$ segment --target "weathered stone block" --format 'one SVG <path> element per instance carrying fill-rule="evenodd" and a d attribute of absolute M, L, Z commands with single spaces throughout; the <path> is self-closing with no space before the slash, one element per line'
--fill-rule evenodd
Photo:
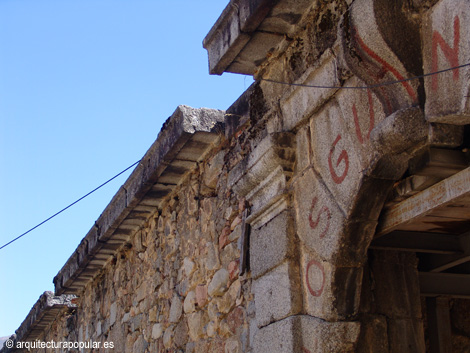
<path fill-rule="evenodd" d="M 235 167 L 228 175 L 228 183 L 237 194 L 245 198 L 251 205 L 251 214 L 247 221 L 252 227 L 257 228 L 268 222 L 288 206 L 286 198 L 287 188 L 287 183 L 292 174 L 295 157 L 295 142 L 294 135 L 290 133 L 273 133 L 265 137 L 250 154 L 248 158 L 246 158 Z"/>
<path fill-rule="evenodd" d="M 385 317 L 377 315 L 375 316 L 363 316 L 361 322 L 361 329 L 360 336 L 358 342 L 358 348 L 357 353 L 368 353 L 373 352 L 388 353 L 389 351 L 388 335 L 387 330 L 387 321 Z"/>
<path fill-rule="evenodd" d="M 190 276 L 193 272 L 195 269 L 195 264 L 192 260 L 187 257 L 185 257 L 183 261 L 183 265 L 185 272 L 186 276 Z"/>
<path fill-rule="evenodd" d="M 267 273 L 254 282 L 252 289 L 255 296 L 256 314 L 257 323 L 259 327 L 265 326 L 272 322 L 280 320 L 288 316 L 297 314 L 301 311 L 302 305 L 302 296 L 301 298 L 299 271 L 297 265 L 291 262 L 286 262 Z"/>
<path fill-rule="evenodd" d="M 197 305 L 201 308 L 205 306 L 207 302 L 208 296 L 208 289 L 206 285 L 198 285 L 196 288 L 196 297 Z"/>
<path fill-rule="evenodd" d="M 228 339 L 225 343 L 224 350 L 225 353 L 241 353 L 241 349 L 239 341 L 235 338 L 230 338 L 232 339 Z"/>
<path fill-rule="evenodd" d="M 258 63 L 264 61 L 268 52 L 278 45 L 278 44 L 283 38 L 283 36 L 277 33 L 272 33 L 261 31 L 252 32 L 250 39 L 237 56 L 236 60 L 233 60 L 229 67 L 226 70 L 226 72 L 238 73 L 252 75 L 256 73 Z"/>
<path fill-rule="evenodd" d="M 211 74 L 216 74 L 221 75 L 249 40 L 250 36 L 240 31 L 240 19 L 238 15 L 238 8 L 230 3 L 224 10 L 219 19 L 204 40 L 203 47 L 208 50 L 209 62 L 209 70 Z"/>
<path fill-rule="evenodd" d="M 189 334 L 190 338 L 194 341 L 196 341 L 201 337 L 203 336 L 204 332 L 204 327 L 208 322 L 209 321 L 206 313 L 202 311 L 198 311 L 194 313 L 193 313 L 188 316 L 188 322 Z"/>
<path fill-rule="evenodd" d="M 293 221 L 288 211 L 284 211 L 259 229 L 253 229 L 250 234 L 250 265 L 253 278 L 257 278 L 264 273 L 278 265 L 293 255 L 295 248 L 293 239 L 294 235 Z"/>
<path fill-rule="evenodd" d="M 281 108 L 283 116 L 283 121 L 284 127 L 287 131 L 291 130 L 303 121 L 308 118 L 324 104 L 337 90 L 336 88 L 323 89 L 319 89 L 300 87 L 294 87 L 281 99 Z M 316 66 L 306 72 L 296 83 L 301 83 L 307 85 L 334 86 L 340 86 L 336 70 L 337 68 L 336 59 L 331 50 L 327 50 L 321 57 Z"/>
<path fill-rule="evenodd" d="M 280 164 L 276 169 L 264 178 L 246 197 L 252 205 L 251 210 L 251 215 L 247 220 L 251 225 L 252 227 L 257 228 L 270 221 L 287 207 L 287 203 L 283 194 L 286 194 L 287 184 L 286 174 Z"/>
<path fill-rule="evenodd" d="M 236 334 L 239 328 L 245 323 L 247 314 L 244 308 L 240 306 L 238 306 L 227 315 L 227 324 L 230 330 L 233 334 Z"/>
<path fill-rule="evenodd" d="M 204 184 L 210 188 L 215 189 L 217 185 L 218 180 L 224 164 L 225 151 L 220 151 L 208 161 L 204 171 Z"/>
<path fill-rule="evenodd" d="M 327 322 L 308 316 L 303 315 L 301 316 L 292 316 L 262 328 L 256 333 L 254 340 L 254 351 L 258 353 L 285 352 L 334 353 L 351 353 L 355 352 L 356 344 L 359 334 L 360 328 L 360 324 L 356 322 Z"/>
<path fill-rule="evenodd" d="M 296 176 L 310 165 L 311 161 L 310 129 L 308 125 L 307 125 L 298 130 L 296 137 L 296 151 L 295 172 Z"/>
<path fill-rule="evenodd" d="M 363 219 L 353 220 L 344 224 L 344 231 L 339 241 L 340 245 L 337 253 L 334 259 L 334 263 L 338 266 L 347 267 L 356 267 L 361 266 L 367 261 L 367 251 L 375 233 L 377 222 L 362 220 Z M 365 214 L 371 217 L 382 209 L 383 199 L 376 200 L 372 197 L 361 205 L 360 201 L 363 201 L 365 197 L 358 197 L 356 210 L 359 215 L 363 212 L 369 212 Z M 366 209 L 367 206 L 374 206 L 379 205 L 378 209 Z M 376 196 L 380 196 L 386 194 L 381 192 Z M 371 191 L 366 189 L 365 194 Z M 383 190 L 388 191 L 389 187 Z"/>
<path fill-rule="evenodd" d="M 217 302 L 218 311 L 225 314 L 229 312 L 234 308 L 236 304 L 236 300 L 238 297 L 240 293 L 241 285 L 239 280 L 236 280 L 222 297 L 222 298 L 218 299 Z"/>
<path fill-rule="evenodd" d="M 191 313 L 195 311 L 196 309 L 196 304 L 197 300 L 196 299 L 196 295 L 195 291 L 189 291 L 184 301 L 183 308 L 185 313 Z"/>
<path fill-rule="evenodd" d="M 371 0 L 355 0 L 340 26 L 342 50 L 346 65 L 351 71 L 369 85 L 376 85 L 408 78 L 419 74 L 421 69 L 419 28 L 416 23 L 410 20 L 403 10 L 405 6 L 403 1 Z M 371 88 L 379 98 L 387 116 L 397 110 L 417 105 L 419 101 L 419 80 L 412 80 L 394 84 Z M 400 23 L 399 27 L 395 23 Z"/>
<path fill-rule="evenodd" d="M 184 347 L 186 343 L 188 340 L 188 326 L 186 320 L 181 320 L 176 327 L 174 331 L 174 335 L 173 340 L 175 346 L 178 347 Z"/>
<path fill-rule="evenodd" d="M 203 261 L 205 264 L 205 268 L 210 271 L 211 270 L 215 270 L 219 268 L 220 266 L 218 248 L 213 242 L 209 242 L 206 244 L 207 254 L 205 258 L 201 258 L 200 261 Z"/>
<path fill-rule="evenodd" d="M 428 138 L 429 126 L 424 117 L 423 111 L 418 107 L 415 107 L 407 109 L 401 110 L 395 112 L 382 121 L 371 133 L 371 140 L 373 148 L 378 150 L 381 155 L 394 155 L 402 153 L 406 153 L 411 154 L 420 148 L 424 146 Z"/>
<path fill-rule="evenodd" d="M 261 353 L 270 353 L 274 352 L 281 353 L 302 352 L 302 338 L 300 330 L 298 328 L 298 317 L 289 317 L 285 319 L 271 324 L 256 331 L 254 338 L 254 352 Z"/>
<path fill-rule="evenodd" d="M 357 313 L 359 308 L 362 277 L 363 271 L 361 267 L 338 267 L 328 262 L 322 260 L 306 249 L 303 249 L 301 262 L 302 266 L 301 271 L 305 308 L 307 313 L 313 316 L 327 320 L 342 320 L 351 317 Z"/>
<path fill-rule="evenodd" d="M 360 331 L 360 322 L 327 322 L 307 316 L 301 316 L 301 323 L 303 342 L 303 348 L 304 352 L 317 353 L 356 353 L 357 342 Z"/>
<path fill-rule="evenodd" d="M 429 142 L 432 147 L 455 148 L 460 146 L 463 142 L 464 136 L 464 126 L 451 125 L 447 124 L 432 123 L 430 127 L 429 136 Z"/>
<path fill-rule="evenodd" d="M 144 281 L 138 288 L 136 292 L 136 298 L 137 302 L 139 302 L 143 300 L 148 294 L 148 292 L 151 286 L 150 287 L 149 283 Z"/>
<path fill-rule="evenodd" d="M 310 169 L 295 181 L 294 186 L 294 200 L 296 215 L 297 232 L 300 239 L 303 244 L 315 252 L 323 259 L 332 259 L 337 253 L 340 247 L 341 237 L 343 230 L 343 226 L 346 221 L 344 216 L 340 209 L 323 183 L 320 182 L 314 172 Z"/>
<path fill-rule="evenodd" d="M 333 101 L 325 106 L 322 111 L 310 120 L 310 125 L 312 141 L 313 159 L 314 166 L 320 175 L 333 196 L 346 215 L 350 211 L 359 188 L 363 166 L 361 166 L 360 151 L 354 147 L 358 144 L 353 141 L 353 136 L 347 125 L 345 124 L 343 116 L 338 104 Z"/>
<path fill-rule="evenodd" d="M 143 336 L 139 336 L 135 342 L 133 346 L 133 352 L 145 352 L 148 346 L 148 342 L 145 340 Z"/>
<path fill-rule="evenodd" d="M 425 353 L 424 330 L 422 320 L 406 319 L 390 319 L 388 322 L 388 329 L 390 353 Z"/>
<path fill-rule="evenodd" d="M 163 337 L 163 344 L 165 348 L 169 348 L 171 347 L 174 333 L 174 325 L 170 325 L 165 331 Z"/>
<path fill-rule="evenodd" d="M 302 16 L 311 4 L 310 0 L 299 0 L 292 2 L 289 1 L 285 2 L 280 1 L 274 6 L 266 19 L 260 24 L 259 28 L 260 30 L 278 33 L 283 33 L 292 34 L 297 29 L 296 24 L 301 20 Z M 245 0 L 244 3 L 254 3 L 250 0 Z M 261 1 L 262 4 L 265 1 Z"/>
<path fill-rule="evenodd" d="M 242 231 L 241 224 L 238 224 L 233 230 L 230 234 L 228 240 L 231 242 L 233 242 L 239 239 Z"/>
<path fill-rule="evenodd" d="M 114 324 L 116 322 L 117 312 L 117 303 L 115 302 L 111 305 L 110 309 L 110 313 L 109 324 L 110 326 Z"/>
<path fill-rule="evenodd" d="M 240 251 L 239 251 L 236 243 L 230 243 L 221 251 L 220 258 L 222 266 L 229 268 L 228 267 L 228 266 L 231 261 L 240 257 Z"/>
<path fill-rule="evenodd" d="M 335 97 L 339 105 L 343 117 L 346 130 L 349 131 L 351 144 L 350 149 L 356 151 L 362 168 L 366 169 L 375 155 L 375 151 L 370 144 L 370 136 L 374 128 L 384 120 L 386 116 L 382 106 L 375 93 L 368 89 L 345 89 L 339 91 Z M 356 76 L 345 82 L 345 86 L 350 87 L 359 87 L 366 86 L 366 83 L 360 80 Z"/>
<path fill-rule="evenodd" d="M 470 18 L 470 3 L 463 1 L 445 0 L 438 3 L 430 10 L 423 30 L 423 55 L 425 72 L 434 72 L 469 63 L 470 59 L 470 44 L 467 39 L 470 34 L 470 29 L 468 25 Z M 461 125 L 470 123 L 470 84 L 468 78 L 470 74 L 470 66 L 461 68 L 425 78 L 426 101 L 425 108 L 426 116 L 429 121 L 436 122 Z"/>
<path fill-rule="evenodd" d="M 182 301 L 179 297 L 175 295 L 172 300 L 171 303 L 170 311 L 169 316 L 169 322 L 174 323 L 178 322 L 182 314 L 183 309 L 183 305 Z"/>
<path fill-rule="evenodd" d="M 218 326 L 216 322 L 215 321 L 211 321 L 207 324 L 206 329 L 206 333 L 208 337 L 215 337 L 217 334 L 217 330 Z"/>
<path fill-rule="evenodd" d="M 374 250 L 370 262 L 370 268 L 375 279 L 375 295 L 377 308 L 378 312 L 392 318 L 414 318 L 421 319 L 422 315 L 420 297 L 419 281 L 417 267 L 417 259 L 415 253 L 408 253 L 392 251 L 384 251 Z"/>
<path fill-rule="evenodd" d="M 158 324 L 154 324 L 152 328 L 152 338 L 155 339 L 159 339 L 163 334 L 163 327 L 161 323 L 156 323 Z"/>
<path fill-rule="evenodd" d="M 221 269 L 215 273 L 208 287 L 208 294 L 211 296 L 221 296 L 227 290 L 227 286 L 229 282 L 229 274 L 227 270 L 223 268 Z"/>

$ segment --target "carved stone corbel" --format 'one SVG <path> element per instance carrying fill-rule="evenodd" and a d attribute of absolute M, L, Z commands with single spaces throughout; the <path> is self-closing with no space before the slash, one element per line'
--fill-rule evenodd
<path fill-rule="evenodd" d="M 247 218 L 247 222 L 254 228 L 258 228 L 267 223 L 282 211 L 288 207 L 288 196 L 286 190 L 287 183 L 292 176 L 295 158 L 295 135 L 291 133 L 275 133 L 267 136 L 252 152 L 248 158 L 238 164 L 229 174 L 229 184 L 234 192 L 247 199 L 251 206 L 251 215 Z"/>
<path fill-rule="evenodd" d="M 419 28 L 407 18 L 403 10 L 404 1 L 374 0 L 356 0 L 344 17 L 339 29 L 344 60 L 344 65 L 369 86 L 380 85 L 388 82 L 404 80 L 422 73 L 422 62 L 420 48 Z M 411 80 L 372 88 L 382 104 L 387 116 L 397 110 L 403 109 L 418 105 L 422 96 L 422 88 L 419 80 Z"/>

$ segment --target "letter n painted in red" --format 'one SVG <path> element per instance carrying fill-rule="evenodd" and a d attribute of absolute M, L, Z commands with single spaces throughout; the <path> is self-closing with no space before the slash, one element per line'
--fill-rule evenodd
<path fill-rule="evenodd" d="M 438 71 L 438 48 L 440 47 L 445 57 L 449 63 L 451 67 L 459 66 L 459 53 L 460 31 L 460 21 L 458 16 L 455 15 L 453 29 L 454 29 L 453 48 L 447 43 L 439 32 L 435 30 L 432 34 L 432 69 L 431 67 L 432 72 Z M 438 86 L 438 75 L 432 75 L 432 89 L 433 91 L 437 90 Z M 459 69 L 455 69 L 453 72 L 453 78 L 456 82 L 459 78 Z"/>

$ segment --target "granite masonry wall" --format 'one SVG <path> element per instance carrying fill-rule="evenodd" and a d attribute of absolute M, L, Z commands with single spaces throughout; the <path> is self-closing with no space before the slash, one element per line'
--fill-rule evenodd
<path fill-rule="evenodd" d="M 238 246 L 244 203 L 223 187 L 223 173 L 224 161 L 220 154 L 208 159 L 206 169 L 203 164 L 196 170 L 191 172 L 162 206 L 124 246 L 115 255 L 98 276 L 87 284 L 83 293 L 76 302 L 77 308 L 74 314 L 62 317 L 62 322 L 46 336 L 45 340 L 63 337 L 77 341 L 112 341 L 117 351 L 136 352 L 151 351 L 218 352 L 224 345 L 232 351 L 246 351 L 249 340 L 248 324 L 254 315 L 251 279 L 246 276 L 239 276 L 239 265 L 240 251 Z M 222 192 L 215 194 L 214 189 L 218 183 Z"/>
<path fill-rule="evenodd" d="M 113 342 L 115 352 L 290 352 L 315 353 L 382 352 L 388 353 L 445 352 L 433 350 L 427 307 L 430 303 L 423 298 L 417 253 L 369 248 L 376 234 L 384 233 L 385 222 L 379 218 L 384 206 L 397 203 L 396 184 L 413 174 L 410 161 L 433 148 L 457 150 L 467 146 L 469 138 L 465 125 L 470 123 L 469 66 L 428 78 L 410 79 L 424 73 L 470 63 L 470 49 L 467 38 L 470 1 L 432 0 L 243 1 L 231 1 L 204 41 L 212 73 L 233 72 L 253 75 L 256 81 L 226 112 L 179 107 L 142 161 L 54 280 L 57 296 L 74 294 L 73 305 L 60 308 L 35 337 L 46 340 Z M 470 324 L 467 299 L 452 299 L 448 304 L 452 352 L 463 353 L 470 350 Z M 399 197 L 404 198 L 420 193 L 424 188 Z M 461 172 L 468 181 L 468 163 Z M 17 340 L 28 338 L 28 333 L 18 333 Z M 398 79 L 398 84 L 374 87 Z M 109 352 L 103 346 L 93 352 Z M 367 89 L 339 88 L 373 86 Z M 444 177 L 425 186 L 437 185 Z"/>

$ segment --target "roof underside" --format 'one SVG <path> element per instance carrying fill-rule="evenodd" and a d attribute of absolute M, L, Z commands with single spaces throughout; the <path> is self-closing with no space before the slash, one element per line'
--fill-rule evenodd
<path fill-rule="evenodd" d="M 225 72 L 253 75 L 256 71 L 258 66 L 262 64 L 268 55 L 286 36 L 295 33 L 298 24 L 308 8 L 317 2 L 312 0 L 232 0 L 227 6 L 204 40 L 203 45 L 208 52 L 209 58 L 209 73 L 220 75 Z"/>
<path fill-rule="evenodd" d="M 468 161 L 461 151 L 432 149 L 423 157 L 426 162 L 411 176 L 397 184 L 395 188 L 396 194 L 405 192 L 410 196 L 386 207 L 382 213 L 375 238 L 371 245 L 371 249 L 381 249 L 416 252 L 419 262 L 418 267 L 422 296 L 448 296 L 460 298 L 470 298 L 470 170 Z"/>
<path fill-rule="evenodd" d="M 56 295 L 67 294 L 79 294 L 85 285 L 99 273 L 108 260 L 112 258 L 117 250 L 127 242 L 157 210 L 165 198 L 185 176 L 205 155 L 218 140 L 220 135 L 223 131 L 224 111 L 204 108 L 196 109 L 180 105 L 164 125 L 155 142 L 150 148 L 128 179 L 119 190 L 72 255 L 54 279 Z"/>

